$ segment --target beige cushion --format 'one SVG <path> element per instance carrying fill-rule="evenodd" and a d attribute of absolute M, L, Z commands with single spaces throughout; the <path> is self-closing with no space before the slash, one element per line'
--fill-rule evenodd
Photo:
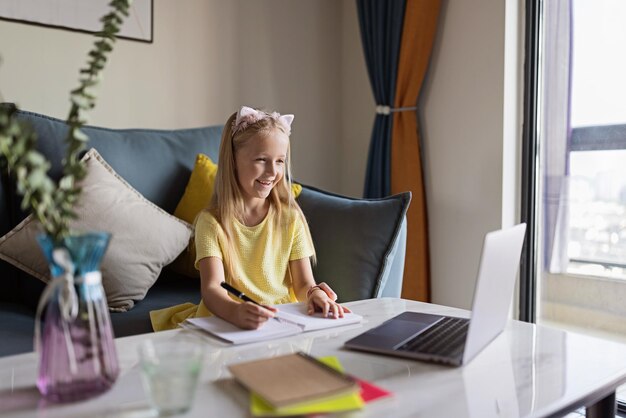
<path fill-rule="evenodd" d="M 83 191 L 76 211 L 78 218 L 70 225 L 76 231 L 107 231 L 113 235 L 101 265 L 104 288 L 111 311 L 126 311 L 132 308 L 135 300 L 142 300 L 159 275 L 163 267 L 171 262 L 186 248 L 191 232 L 191 225 L 169 214 L 147 200 L 118 175 L 114 171 L 95 150 L 91 149 L 86 155 L 87 174 L 82 183 Z M 40 224 L 31 215 L 0 239 L 0 258 L 10 263 L 47 283 L 50 276 L 47 264 L 35 238 L 41 229 Z"/>

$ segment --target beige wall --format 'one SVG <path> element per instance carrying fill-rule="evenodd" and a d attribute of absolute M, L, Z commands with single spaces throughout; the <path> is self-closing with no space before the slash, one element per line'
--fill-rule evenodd
<path fill-rule="evenodd" d="M 293 132 L 293 156 L 294 174 L 300 181 L 339 192 L 343 170 L 342 164 L 341 69 L 342 28 L 342 3 L 331 0 L 293 2 L 285 0 L 266 0 L 262 2 L 205 0 L 187 0 L 183 1 L 155 0 L 154 43 L 149 44 L 119 39 L 105 72 L 96 109 L 91 114 L 90 124 L 117 128 L 126 127 L 144 127 L 169 129 L 222 123 L 242 103 L 296 114 Z M 89 35 L 10 22 L 0 21 L 0 53 L 5 60 L 0 70 L 0 90 L 5 101 L 14 101 L 23 108 L 63 119 L 69 109 L 68 93 L 76 84 L 78 73 L 93 39 Z M 352 35 L 354 46 L 360 48 L 358 33 Z M 362 65 L 358 63 L 351 66 L 363 72 Z"/>
<path fill-rule="evenodd" d="M 375 116 L 375 106 L 374 99 L 365 65 L 356 10 L 355 2 L 350 0 L 342 0 L 342 63 L 341 67 L 342 75 L 342 82 L 340 94 L 342 107 L 341 148 L 342 158 L 341 162 L 342 172 L 340 190 L 345 194 L 360 198 L 363 194 L 366 166 L 369 144 Z"/>
<path fill-rule="evenodd" d="M 484 234 L 488 231 L 512 224 L 516 218 L 517 186 L 519 182 L 516 166 L 521 128 L 518 108 L 519 88 L 517 81 L 521 70 L 518 58 L 519 30 L 505 31 L 505 20 L 518 28 L 519 9 L 516 1 L 475 0 L 471 2 L 442 1 L 439 32 L 434 48 L 431 69 L 422 97 L 424 148 L 432 266 L 432 295 L 435 303 L 470 308 Z"/>
<path fill-rule="evenodd" d="M 354 0 L 312 0 L 307 1 L 267 0 L 256 2 L 241 0 L 155 0 L 154 44 L 118 40 L 90 123 L 111 127 L 180 128 L 222 123 L 239 104 L 262 106 L 296 114 L 292 139 L 295 178 L 312 185 L 352 196 L 361 196 L 374 109 L 373 98 L 364 64 Z M 433 53 L 432 67 L 423 89 L 421 112 L 429 219 L 434 302 L 468 308 L 471 300 L 483 233 L 513 221 L 516 194 L 511 192 L 517 183 L 515 163 L 519 123 L 516 106 L 518 60 L 506 52 L 517 47 L 518 32 L 510 29 L 517 19 L 515 1 L 475 0 L 471 2 L 443 0 L 439 31 Z M 5 62 L 0 68 L 0 89 L 6 101 L 16 101 L 22 108 L 62 118 L 68 110 L 68 91 L 76 85 L 77 74 L 93 39 L 88 35 L 0 21 L 0 52 Z M 509 31 L 505 31 L 505 20 L 509 22 Z"/>
<path fill-rule="evenodd" d="M 177 2 L 156 0 L 154 21 L 155 39 L 153 44 L 119 40 L 105 72 L 96 109 L 92 113 L 91 123 L 113 127 L 141 127 L 170 128 L 194 126 L 221 122 L 229 109 L 236 105 L 231 91 L 235 81 L 231 70 L 236 58 L 234 39 L 228 35 L 228 20 L 234 19 L 235 9 L 231 2 L 192 0 Z M 76 83 L 79 68 L 84 63 L 93 39 L 90 35 L 8 22 L 0 22 L 0 51 L 5 61 L 0 70 L 0 88 L 6 100 L 15 100 L 23 108 L 63 118 L 68 110 L 68 92 Z"/>

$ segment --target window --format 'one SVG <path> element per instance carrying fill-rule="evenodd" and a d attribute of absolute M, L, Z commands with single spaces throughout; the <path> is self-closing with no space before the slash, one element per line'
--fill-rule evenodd
<path fill-rule="evenodd" d="M 527 0 L 527 63 L 525 84 L 524 173 L 522 219 L 529 223 L 529 242 L 522 268 L 522 287 L 520 291 L 520 319 L 626 342 L 626 190 L 626 53 L 626 0 Z M 626 389 L 618 390 L 619 411 L 626 412 Z"/>
<path fill-rule="evenodd" d="M 599 150 L 597 151 L 572 151 L 570 157 L 570 194 L 567 257 L 569 261 L 567 268 L 568 273 L 590 276 L 601 276 L 626 280 L 626 150 Z"/>

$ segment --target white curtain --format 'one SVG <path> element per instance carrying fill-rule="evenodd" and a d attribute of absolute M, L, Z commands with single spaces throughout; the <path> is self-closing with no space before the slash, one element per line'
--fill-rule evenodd
<path fill-rule="evenodd" d="M 564 272 L 567 266 L 568 187 L 569 181 L 569 153 L 571 132 L 570 119 L 570 95 L 572 36 L 572 7 L 571 0 L 551 0 L 544 3 L 544 43 L 541 105 L 542 109 L 541 134 L 540 136 L 543 174 L 544 250 L 543 269 L 552 273 Z"/>

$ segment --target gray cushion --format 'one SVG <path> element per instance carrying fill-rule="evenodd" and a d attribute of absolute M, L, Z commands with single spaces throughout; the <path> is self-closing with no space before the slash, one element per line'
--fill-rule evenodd
<path fill-rule="evenodd" d="M 330 193 L 305 185 L 297 200 L 308 221 L 317 254 L 317 265 L 313 268 L 316 282 L 326 281 L 339 296 L 339 300 L 344 302 L 374 297 L 383 286 L 383 274 L 390 260 L 393 245 L 398 238 L 402 223 L 410 202 L 411 194 L 407 192 L 380 199 L 355 199 Z"/>
<path fill-rule="evenodd" d="M 81 198 L 74 208 L 77 218 L 70 223 L 71 228 L 78 231 L 107 231 L 113 235 L 101 264 L 102 282 L 110 309 L 124 311 L 131 309 L 135 300 L 141 300 L 157 279 L 163 267 L 173 261 L 187 246 L 192 230 L 190 225 L 149 202 L 115 173 L 94 148 L 85 157 L 87 175 L 81 182 L 82 191 Z M 49 266 L 35 238 L 40 232 L 40 225 L 31 214 L 25 220 L 0 239 L 0 257 L 45 282 L 49 281 Z"/>

